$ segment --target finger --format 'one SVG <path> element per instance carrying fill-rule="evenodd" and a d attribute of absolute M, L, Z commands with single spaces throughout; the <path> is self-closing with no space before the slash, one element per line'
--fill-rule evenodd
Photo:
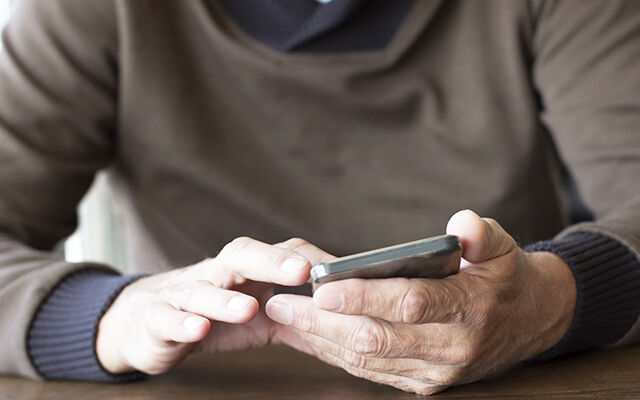
<path fill-rule="evenodd" d="M 316 265 L 329 260 L 336 258 L 336 257 L 326 252 L 314 245 L 303 239 L 297 238 L 292 238 L 287 241 L 275 244 L 275 247 L 292 250 L 304 257 L 311 262 L 311 265 Z"/>
<path fill-rule="evenodd" d="M 300 338 L 306 342 L 315 355 L 330 356 L 331 363 L 343 368 L 350 367 L 359 370 L 364 374 L 367 372 L 380 373 L 389 377 L 394 376 L 431 384 L 435 386 L 445 386 L 455 384 L 460 374 L 458 368 L 447 365 L 436 364 L 413 358 L 383 358 L 366 356 L 356 353 L 317 336 L 300 332 Z"/>
<path fill-rule="evenodd" d="M 337 356 L 330 352 L 326 352 L 324 348 L 311 345 L 311 349 L 316 357 L 325 362 L 343 369 L 352 375 L 363 379 L 392 386 L 405 391 L 416 393 L 424 395 L 428 395 L 436 393 L 446 389 L 446 386 L 441 385 L 429 380 L 421 380 L 415 379 L 405 376 L 384 372 L 373 371 L 352 364 Z"/>
<path fill-rule="evenodd" d="M 313 301 L 316 306 L 326 310 L 355 315 L 365 315 L 383 319 L 388 321 L 414 324 L 431 323 L 448 323 L 462 320 L 467 297 L 466 291 L 457 286 L 454 279 L 441 279 L 437 280 L 423 279 L 389 278 L 387 279 L 349 279 L 327 283 L 316 290 L 313 296 Z"/>
<path fill-rule="evenodd" d="M 232 323 L 242 323 L 250 321 L 257 314 L 259 306 L 256 299 L 243 293 L 225 289 L 216 286 L 209 281 L 200 280 L 191 283 L 179 289 L 169 289 L 160 295 L 177 309 L 191 313 L 200 315 L 208 319 Z"/>
<path fill-rule="evenodd" d="M 327 354 L 323 357 L 325 362 L 331 363 L 336 365 L 352 375 L 358 377 L 371 381 L 388 385 L 407 392 L 415 393 L 421 395 L 430 395 L 438 393 L 446 389 L 448 386 L 441 385 L 432 382 L 416 380 L 391 374 L 387 374 L 379 372 L 375 372 L 354 367 L 331 355 Z"/>
<path fill-rule="evenodd" d="M 274 324 L 274 334 L 271 340 L 271 344 L 280 345 L 286 345 L 295 349 L 299 351 L 310 355 L 315 356 L 315 354 L 308 343 L 301 339 L 300 333 L 301 332 L 283 325 L 278 324 Z"/>
<path fill-rule="evenodd" d="M 146 324 L 153 338 L 163 341 L 171 341 L 181 343 L 193 343 L 201 340 L 208 335 L 211 324 L 209 320 L 201 316 L 178 310 L 168 303 L 165 302 L 153 303 L 149 308 L 148 318 Z"/>
<path fill-rule="evenodd" d="M 266 305 L 266 313 L 272 320 L 300 331 L 317 335 L 360 354 L 382 357 L 413 357 L 418 356 L 422 359 L 440 361 L 444 354 L 443 349 L 449 348 L 451 340 L 438 328 L 439 324 L 422 325 L 394 324 L 365 316 L 339 314 L 319 309 L 313 305 L 312 299 L 303 296 L 280 294 L 271 298 Z"/>
<path fill-rule="evenodd" d="M 255 281 L 267 282 L 290 286 L 300 285 L 308 280 L 311 263 L 304 257 L 292 250 L 273 246 L 250 238 L 242 237 L 234 240 L 225 246 L 216 258 L 210 261 L 208 275 L 212 281 L 222 287 L 230 287 L 236 284 L 242 283 L 247 279 Z M 221 274 L 220 269 L 224 270 L 228 274 Z"/>
<path fill-rule="evenodd" d="M 447 234 L 458 236 L 463 248 L 462 256 L 466 260 L 473 263 L 480 263 L 504 255 L 518 248 L 515 241 L 495 220 L 488 218 L 480 218 L 477 214 L 470 210 L 464 210 L 458 212 L 451 217 L 447 225 L 446 230 Z"/>

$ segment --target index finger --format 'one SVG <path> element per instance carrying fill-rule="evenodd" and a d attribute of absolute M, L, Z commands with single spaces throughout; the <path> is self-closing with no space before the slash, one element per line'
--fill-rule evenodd
<path fill-rule="evenodd" d="M 383 319 L 387 321 L 413 324 L 434 323 L 447 323 L 458 322 L 462 319 L 466 302 L 466 291 L 454 284 L 452 278 L 441 279 L 396 278 L 378 279 L 349 279 L 327 283 L 316 290 L 313 296 L 313 302 L 317 307 L 330 311 L 353 315 L 364 315 Z"/>
<path fill-rule="evenodd" d="M 313 266 L 329 260 L 336 258 L 336 257 L 305 240 L 300 238 L 291 238 L 289 240 L 275 244 L 275 247 L 292 250 L 301 255 L 310 261 Z"/>
<path fill-rule="evenodd" d="M 194 272 L 199 278 L 208 280 L 218 286 L 225 288 L 230 288 L 243 283 L 247 280 L 261 282 L 274 283 L 287 286 L 295 286 L 303 284 L 308 279 L 311 266 L 310 260 L 290 249 L 276 247 L 247 237 L 242 237 L 234 240 L 225 246 L 215 258 L 206 260 L 194 266 Z"/>

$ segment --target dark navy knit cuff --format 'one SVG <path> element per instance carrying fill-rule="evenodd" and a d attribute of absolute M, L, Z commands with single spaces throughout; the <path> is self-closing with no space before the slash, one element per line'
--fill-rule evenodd
<path fill-rule="evenodd" d="M 533 361 L 543 361 L 568 353 L 590 348 L 596 348 L 611 344 L 623 337 L 637 320 L 640 310 L 640 263 L 633 253 L 623 245 L 609 236 L 590 232 L 577 232 L 561 239 L 541 242 L 528 246 L 525 250 L 530 252 L 539 251 L 553 252 L 564 260 L 573 272 L 577 286 L 577 302 L 572 324 L 562 340 L 551 349 L 536 357 Z"/>
<path fill-rule="evenodd" d="M 140 276 L 121 276 L 95 270 L 85 270 L 68 275 L 59 285 L 53 289 L 37 310 L 28 334 L 28 352 L 35 368 L 45 379 L 79 380 L 105 382 L 125 382 L 141 379 L 144 375 L 140 373 L 111 374 L 103 368 L 97 357 L 95 345 L 99 321 L 113 301 L 124 287 Z"/>

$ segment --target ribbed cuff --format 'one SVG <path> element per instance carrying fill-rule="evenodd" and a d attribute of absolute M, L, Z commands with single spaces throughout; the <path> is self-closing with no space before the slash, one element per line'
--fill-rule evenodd
<path fill-rule="evenodd" d="M 105 370 L 98 360 L 95 345 L 99 321 L 121 290 L 140 276 L 121 276 L 95 270 L 87 270 L 68 275 L 59 285 L 50 292 L 37 311 L 28 334 L 28 352 L 37 371 L 46 379 L 57 379 L 108 382 L 124 382 L 142 379 L 144 375 L 138 372 L 121 374 L 112 374 Z"/>
<path fill-rule="evenodd" d="M 544 361 L 568 353 L 590 348 L 602 347 L 618 340 L 628 331 L 635 322 L 640 312 L 640 263 L 629 249 L 612 238 L 604 235 L 590 232 L 576 232 L 562 239 L 540 242 L 527 247 L 526 252 L 545 251 L 552 252 L 561 257 L 571 268 L 577 284 L 577 302 L 572 324 L 563 339 L 552 348 L 533 359 L 532 361 Z"/>

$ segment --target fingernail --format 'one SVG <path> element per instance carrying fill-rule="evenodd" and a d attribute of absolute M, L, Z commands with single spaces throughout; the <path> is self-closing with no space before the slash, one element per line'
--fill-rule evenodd
<path fill-rule="evenodd" d="M 237 311 L 240 311 L 245 309 L 249 304 L 252 300 L 251 298 L 244 296 L 234 296 L 228 300 L 227 305 L 230 309 Z"/>
<path fill-rule="evenodd" d="M 266 311 L 268 316 L 273 320 L 281 324 L 290 325 L 293 319 L 293 314 L 291 306 L 285 303 L 278 301 L 272 301 L 268 303 Z"/>
<path fill-rule="evenodd" d="M 204 322 L 202 318 L 200 318 L 193 316 L 189 316 L 183 320 L 183 327 L 187 330 L 192 332 L 196 332 L 200 329 Z"/>
<path fill-rule="evenodd" d="M 313 300 L 315 305 L 323 309 L 331 311 L 339 311 L 343 309 L 344 305 L 344 296 L 342 293 L 328 290 L 320 290 L 314 295 Z"/>
<path fill-rule="evenodd" d="M 281 265 L 281 269 L 285 272 L 291 274 L 298 272 L 308 264 L 308 262 L 306 259 L 298 257 L 290 257 L 285 260 Z"/>

